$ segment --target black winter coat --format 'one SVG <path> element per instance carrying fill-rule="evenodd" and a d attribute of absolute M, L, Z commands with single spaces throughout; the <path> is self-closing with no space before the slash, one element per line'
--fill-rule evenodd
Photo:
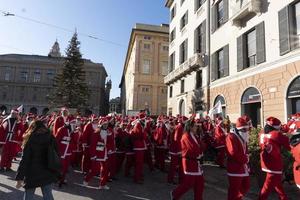
<path fill-rule="evenodd" d="M 34 188 L 44 186 L 56 182 L 58 179 L 58 174 L 48 169 L 47 157 L 48 147 L 53 140 L 55 145 L 54 145 L 57 151 L 57 147 L 54 136 L 46 129 L 40 129 L 35 132 L 33 132 L 25 146 L 23 151 L 23 155 L 19 167 L 17 171 L 16 180 L 24 180 L 25 185 L 24 188 Z"/>

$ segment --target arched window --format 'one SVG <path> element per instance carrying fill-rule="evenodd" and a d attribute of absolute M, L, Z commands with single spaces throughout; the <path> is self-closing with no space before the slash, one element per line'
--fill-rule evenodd
<path fill-rule="evenodd" d="M 184 116 L 185 114 L 185 104 L 184 100 L 180 100 L 179 105 L 179 114 Z"/>
<path fill-rule="evenodd" d="M 291 82 L 288 88 L 287 95 L 287 114 L 289 115 L 293 114 L 298 113 L 300 112 L 300 76 L 298 76 Z"/>
<path fill-rule="evenodd" d="M 256 125 L 262 125 L 261 122 L 261 95 L 259 91 L 255 88 L 253 87 L 249 87 L 251 88 L 247 88 L 243 94 L 241 100 L 241 115 L 247 114 L 245 115 L 247 115 L 251 118 L 253 126 L 256 127 L 258 126 Z"/>

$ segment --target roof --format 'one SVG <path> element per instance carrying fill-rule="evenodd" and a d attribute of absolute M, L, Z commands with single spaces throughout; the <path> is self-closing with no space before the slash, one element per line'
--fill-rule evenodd
<path fill-rule="evenodd" d="M 137 23 L 133 29 L 132 29 L 130 38 L 129 42 L 126 56 L 124 65 L 123 70 L 121 81 L 119 85 L 119 87 L 120 89 L 124 80 L 124 75 L 127 68 L 126 68 L 129 57 L 131 52 L 133 41 L 134 41 L 136 32 L 142 32 L 149 33 L 149 32 L 153 33 L 164 34 L 168 35 L 169 33 L 169 26 L 168 24 L 154 25 L 147 24 Z"/>

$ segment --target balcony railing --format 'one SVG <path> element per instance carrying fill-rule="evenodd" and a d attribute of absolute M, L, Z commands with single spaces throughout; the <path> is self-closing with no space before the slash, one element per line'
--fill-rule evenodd
<path fill-rule="evenodd" d="M 167 75 L 164 79 L 165 84 L 169 84 L 183 77 L 201 67 L 204 67 L 205 65 L 204 58 L 204 54 L 201 54 L 197 53 L 183 63 L 177 68 L 175 69 Z"/>
<path fill-rule="evenodd" d="M 231 6 L 233 17 L 232 16 L 232 21 L 233 25 L 240 27 L 244 25 L 243 24 L 244 19 L 245 19 L 252 14 L 261 14 L 262 12 L 262 0 L 242 0 L 238 1 L 234 0 L 231 0 Z"/>

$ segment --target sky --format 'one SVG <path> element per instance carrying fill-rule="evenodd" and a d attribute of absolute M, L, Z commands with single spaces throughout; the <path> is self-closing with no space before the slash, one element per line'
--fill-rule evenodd
<path fill-rule="evenodd" d="M 48 55 L 49 51 L 56 39 L 57 39 L 60 45 L 61 52 L 64 53 L 69 41 L 73 34 L 73 30 L 77 29 L 79 41 L 81 42 L 81 52 L 84 58 L 90 59 L 94 62 L 101 63 L 105 66 L 109 78 L 111 78 L 113 86 L 110 97 L 113 98 L 121 95 L 119 87 L 131 31 L 136 23 L 157 24 L 168 23 L 169 19 L 168 9 L 164 7 L 166 0 L 0 0 L 0 11 L 5 11 L 15 14 L 17 16 L 5 16 L 0 12 L 0 54 L 14 53 L 44 55 Z M 29 18 L 34 20 L 66 29 L 71 31 L 66 31 L 62 29 L 34 22 L 23 18 Z M 100 40 L 87 37 L 87 35 L 99 38 Z"/>

